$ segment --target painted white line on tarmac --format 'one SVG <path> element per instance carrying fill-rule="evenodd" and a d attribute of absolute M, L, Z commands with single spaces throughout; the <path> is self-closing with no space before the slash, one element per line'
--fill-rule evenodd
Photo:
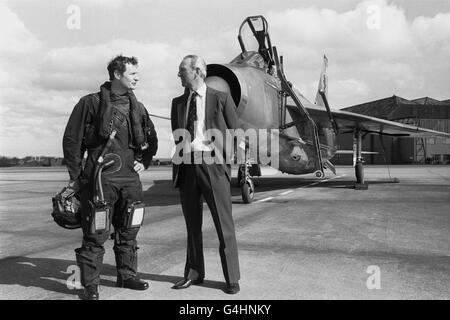
<path fill-rule="evenodd" d="M 292 190 L 288 190 L 288 191 L 283 192 L 277 195 L 279 196 L 283 196 L 291 193 L 295 191 Z"/>
<path fill-rule="evenodd" d="M 257 202 L 263 202 L 268 201 L 274 199 L 274 197 L 270 197 L 266 198 L 256 201 Z"/>
<path fill-rule="evenodd" d="M 297 188 L 297 190 L 300 189 L 306 188 L 312 186 L 328 181 L 332 180 L 346 176 L 346 174 L 342 174 L 342 175 L 332 177 L 332 178 L 322 180 L 314 182 L 304 186 Z"/>
<path fill-rule="evenodd" d="M 297 189 L 297 190 L 312 186 L 328 181 L 332 180 L 346 176 L 346 174 L 342 174 L 342 175 L 332 177 L 332 178 L 322 180 L 314 182 L 304 186 L 295 189 Z M 268 197 L 263 199 L 255 201 L 256 203 L 265 202 L 274 199 L 274 197 Z M 291 193 L 295 191 L 293 190 L 288 190 L 286 191 L 281 193 L 276 196 L 283 196 Z"/>

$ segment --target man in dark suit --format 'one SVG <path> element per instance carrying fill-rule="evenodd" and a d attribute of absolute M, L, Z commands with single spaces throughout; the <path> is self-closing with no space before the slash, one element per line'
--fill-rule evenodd
<path fill-rule="evenodd" d="M 202 196 L 206 201 L 211 212 L 220 243 L 220 255 L 226 284 L 225 293 L 234 294 L 240 291 L 239 282 L 240 276 L 237 245 L 233 219 L 230 186 L 231 167 L 227 162 L 225 143 L 227 129 L 237 129 L 239 121 L 235 111 L 236 107 L 230 95 L 207 87 L 205 83 L 206 71 L 206 64 L 200 56 L 188 55 L 181 62 L 178 75 L 186 92 L 172 101 L 171 117 L 172 129 L 176 144 L 183 143 L 183 161 L 173 161 L 173 182 L 175 187 L 179 189 L 183 214 L 186 222 L 187 232 L 187 256 L 183 279 L 174 285 L 173 289 L 185 289 L 194 284 L 202 283 L 205 275 L 202 236 L 202 215 L 203 203 Z M 212 131 L 216 133 L 214 137 L 210 136 Z M 214 163 L 205 159 L 214 159 Z M 181 130 L 183 135 L 177 134 Z"/>

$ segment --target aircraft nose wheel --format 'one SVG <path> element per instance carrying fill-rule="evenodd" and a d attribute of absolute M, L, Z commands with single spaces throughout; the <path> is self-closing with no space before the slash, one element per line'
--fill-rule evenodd
<path fill-rule="evenodd" d="M 255 191 L 253 182 L 251 179 L 247 179 L 245 182 L 241 187 L 241 191 L 243 202 L 247 204 L 251 203 L 253 200 Z"/>

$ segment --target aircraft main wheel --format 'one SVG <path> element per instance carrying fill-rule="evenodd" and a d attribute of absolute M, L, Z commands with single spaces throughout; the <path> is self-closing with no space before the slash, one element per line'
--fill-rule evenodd
<path fill-rule="evenodd" d="M 242 185 L 241 189 L 242 197 L 244 203 L 248 204 L 252 202 L 253 201 L 254 193 L 254 186 L 252 180 L 248 180 Z"/>
<path fill-rule="evenodd" d="M 356 182 L 359 183 L 364 183 L 364 175 L 363 164 L 359 162 L 355 164 L 355 170 Z"/>

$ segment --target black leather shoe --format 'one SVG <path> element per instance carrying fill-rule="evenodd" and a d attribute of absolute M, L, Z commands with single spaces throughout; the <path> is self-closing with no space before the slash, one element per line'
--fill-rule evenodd
<path fill-rule="evenodd" d="M 239 292 L 240 291 L 240 287 L 238 283 L 231 283 L 226 285 L 225 293 L 230 294 L 235 294 Z"/>
<path fill-rule="evenodd" d="M 121 277 L 117 277 L 116 287 L 126 288 L 134 290 L 145 290 L 149 288 L 149 286 L 148 282 L 143 281 L 135 277 L 133 278 L 129 278 L 124 280 L 123 281 Z"/>
<path fill-rule="evenodd" d="M 99 300 L 98 286 L 96 285 L 85 286 L 82 298 L 84 300 Z"/>
<path fill-rule="evenodd" d="M 195 285 L 203 283 L 203 279 L 198 279 L 194 280 L 190 279 L 183 279 L 179 281 L 171 288 L 174 289 L 184 289 L 188 288 L 192 285 Z"/>

